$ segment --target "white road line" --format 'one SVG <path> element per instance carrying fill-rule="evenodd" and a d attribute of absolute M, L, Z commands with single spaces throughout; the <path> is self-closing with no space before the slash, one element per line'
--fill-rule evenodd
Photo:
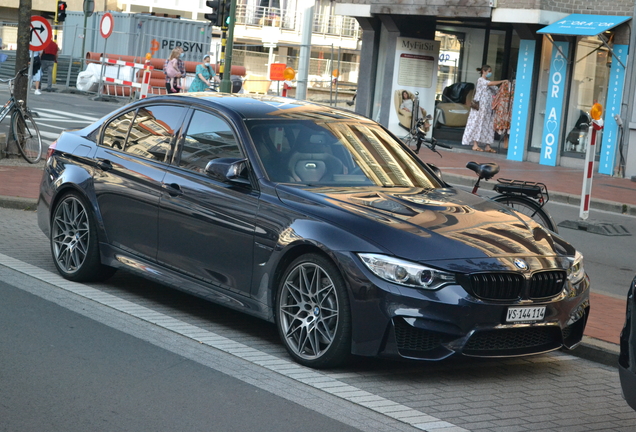
<path fill-rule="evenodd" d="M 45 112 L 50 113 L 56 116 L 61 114 L 71 118 L 87 120 L 87 121 L 92 122 L 99 120 L 100 117 L 86 116 L 74 113 L 52 109 L 38 108 L 33 111 L 40 112 Z"/>
<path fill-rule="evenodd" d="M 444 432 L 450 428 L 455 432 L 470 432 L 465 429 L 427 414 L 345 383 L 326 374 L 274 356 L 206 330 L 109 294 L 79 283 L 69 281 L 58 275 L 0 253 L 0 264 L 41 281 L 153 324 L 216 349 L 232 355 L 299 382 L 397 420 L 421 430 L 433 432 Z"/>

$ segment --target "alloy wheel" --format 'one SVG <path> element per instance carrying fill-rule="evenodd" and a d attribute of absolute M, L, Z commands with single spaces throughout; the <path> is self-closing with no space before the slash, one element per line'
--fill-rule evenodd
<path fill-rule="evenodd" d="M 69 196 L 57 206 L 52 222 L 52 241 L 54 258 L 61 269 L 68 273 L 73 273 L 78 271 L 85 262 L 89 249 L 90 233 L 90 229 L 87 212 L 83 204 L 75 196 Z"/>
<path fill-rule="evenodd" d="M 281 329 L 288 347 L 299 357 L 306 360 L 312 360 L 319 359 L 330 347 L 334 341 L 339 323 L 339 303 L 335 285 L 328 273 L 320 266 L 314 263 L 304 262 L 295 267 L 287 276 L 283 284 L 281 294 L 279 298 L 279 316 Z"/>

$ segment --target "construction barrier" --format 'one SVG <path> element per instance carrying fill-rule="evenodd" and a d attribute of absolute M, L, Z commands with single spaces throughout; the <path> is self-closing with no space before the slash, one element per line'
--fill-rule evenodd
<path fill-rule="evenodd" d="M 100 84 L 101 89 L 98 93 L 112 96 L 125 97 L 129 97 L 133 95 L 134 89 L 139 89 L 138 94 L 141 99 L 148 97 L 151 74 L 154 68 L 151 64 L 145 64 L 109 58 L 102 58 L 100 61 L 102 65 L 102 70 Z M 104 71 L 104 66 L 111 66 L 128 67 L 132 69 L 131 77 L 136 80 L 127 80 L 105 76 Z M 116 75 L 119 77 L 119 73 Z"/>
<path fill-rule="evenodd" d="M 147 94 L 166 94 L 166 77 L 163 71 L 165 59 L 153 58 L 146 62 L 151 66 L 151 73 L 149 79 L 149 88 Z M 130 56 L 115 54 L 105 54 L 94 52 L 87 52 L 85 58 L 86 64 L 100 64 L 103 57 L 111 61 L 118 61 L 127 64 L 142 64 L 146 59 L 139 56 Z M 125 87 L 114 87 L 114 84 L 108 84 L 104 89 L 104 93 L 114 96 L 122 96 L 129 97 L 131 94 L 131 86 Z M 233 65 L 231 69 L 231 75 L 246 76 L 246 66 Z M 187 74 L 194 74 L 196 70 L 196 66 L 200 64 L 199 62 L 187 61 L 184 63 Z M 210 65 L 218 74 L 220 65 Z"/>

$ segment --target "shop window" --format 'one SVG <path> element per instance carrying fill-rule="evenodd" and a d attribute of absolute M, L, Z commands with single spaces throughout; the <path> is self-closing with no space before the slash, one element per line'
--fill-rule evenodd
<path fill-rule="evenodd" d="M 572 77 L 570 95 L 569 94 L 566 128 L 567 133 L 562 151 L 585 154 L 588 142 L 587 127 L 581 125 L 588 121 L 587 116 L 593 104 L 598 102 L 605 108 L 607 95 L 607 91 L 611 62 L 607 48 L 601 43 L 597 37 L 581 37 L 577 42 L 574 67 Z M 597 142 L 600 143 L 601 137 L 600 132 L 597 136 Z M 599 144 L 597 151 L 601 149 Z"/>
<path fill-rule="evenodd" d="M 532 130 L 532 135 L 530 149 L 541 150 L 543 134 L 542 133 L 546 115 L 545 110 L 547 98 L 550 64 L 553 46 L 546 36 L 543 37 L 540 62 L 540 66 L 537 91 L 535 103 L 535 112 Z"/>

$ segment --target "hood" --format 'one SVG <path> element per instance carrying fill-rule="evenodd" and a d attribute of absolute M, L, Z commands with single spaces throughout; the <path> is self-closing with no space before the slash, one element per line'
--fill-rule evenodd
<path fill-rule="evenodd" d="M 516 256 L 526 257 L 553 256 L 557 255 L 555 243 L 551 234 L 529 218 L 520 215 L 501 204 L 452 188 L 432 189 L 406 188 L 299 188 L 280 184 L 277 189 L 279 197 L 285 203 L 305 213 L 330 222 L 377 245 L 393 255 L 417 261 L 428 261 L 455 259 L 494 258 Z"/>

